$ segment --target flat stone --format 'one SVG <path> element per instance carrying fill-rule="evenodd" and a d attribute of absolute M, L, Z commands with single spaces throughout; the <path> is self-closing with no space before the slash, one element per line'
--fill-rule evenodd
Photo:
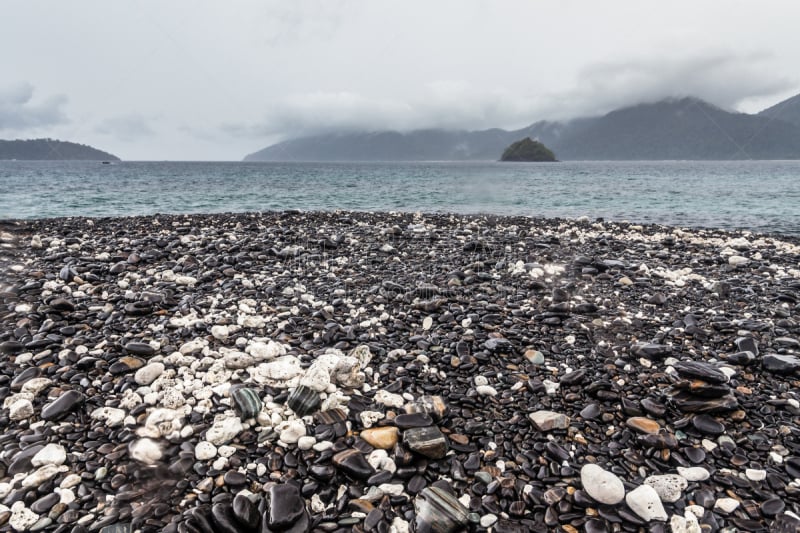
<path fill-rule="evenodd" d="M 312 414 L 319 409 L 322 402 L 319 393 L 311 388 L 304 385 L 298 385 L 290 395 L 287 400 L 287 405 L 300 417 L 306 416 Z"/>
<path fill-rule="evenodd" d="M 725 426 L 714 418 L 705 414 L 702 414 L 692 417 L 692 424 L 697 430 L 706 435 L 711 435 L 715 436 L 723 434 L 725 431 Z"/>
<path fill-rule="evenodd" d="M 639 432 L 645 434 L 656 434 L 660 431 L 661 427 L 656 421 L 645 417 L 631 417 L 626 421 L 626 425 Z"/>
<path fill-rule="evenodd" d="M 696 361 L 680 361 L 672 366 L 681 376 L 692 379 L 697 379 L 711 383 L 724 384 L 728 382 L 729 378 L 721 371 L 710 364 Z"/>
<path fill-rule="evenodd" d="M 37 467 L 48 465 L 52 465 L 59 466 L 65 463 L 67 457 L 66 450 L 62 445 L 54 443 L 49 443 L 32 457 L 31 462 L 32 466 Z"/>
<path fill-rule="evenodd" d="M 785 373 L 792 374 L 800 371 L 800 358 L 793 355 L 767 354 L 762 357 L 761 361 L 763 368 L 768 371 L 774 373 Z"/>
<path fill-rule="evenodd" d="M 287 529 L 300 520 L 302 516 L 306 513 L 305 502 L 296 485 L 289 483 L 271 485 L 267 493 L 269 504 L 268 526 L 273 529 L 282 530 Z"/>
<path fill-rule="evenodd" d="M 426 396 L 419 397 L 416 401 L 405 404 L 405 410 L 407 414 L 422 413 L 428 414 L 433 418 L 434 422 L 438 422 L 447 414 L 448 410 L 447 404 L 441 396 Z M 403 406 L 404 401 L 399 405 L 395 407 Z M 377 402 L 377 393 L 376 400 Z"/>
<path fill-rule="evenodd" d="M 625 497 L 625 501 L 633 512 L 645 521 L 649 522 L 654 520 L 659 521 L 666 521 L 668 517 L 661 500 L 655 489 L 649 485 L 642 485 L 628 493 Z"/>
<path fill-rule="evenodd" d="M 697 466 L 698 467 L 677 467 L 678 474 L 686 479 L 686 480 L 691 482 L 696 481 L 703 481 L 709 478 L 710 476 L 709 472 L 705 468 Z"/>
<path fill-rule="evenodd" d="M 402 430 L 417 427 L 424 427 L 433 425 L 434 422 L 432 417 L 428 413 L 420 412 L 419 413 L 405 414 L 400 414 L 395 417 L 394 420 L 395 425 Z"/>
<path fill-rule="evenodd" d="M 565 429 L 569 427 L 570 421 L 569 417 L 560 413 L 543 410 L 528 414 L 529 417 L 537 431 L 545 432 L 557 429 Z"/>
<path fill-rule="evenodd" d="M 733 513 L 739 506 L 741 502 L 732 498 L 724 497 L 716 500 L 714 506 L 714 510 L 727 514 Z"/>
<path fill-rule="evenodd" d="M 155 354 L 155 349 L 151 345 L 147 343 L 137 342 L 128 342 L 124 347 L 125 351 L 134 355 L 142 356 L 147 357 L 151 356 Z"/>
<path fill-rule="evenodd" d="M 360 434 L 360 437 L 372 446 L 376 448 L 384 449 L 388 450 L 393 448 L 397 443 L 399 439 L 399 433 L 396 427 L 387 426 L 385 427 L 377 427 L 363 430 Z"/>
<path fill-rule="evenodd" d="M 630 347 L 632 355 L 638 358 L 644 358 L 652 360 L 659 360 L 671 355 L 673 350 L 671 346 L 653 343 L 639 342 L 634 344 Z"/>
<path fill-rule="evenodd" d="M 411 428 L 403 432 L 403 443 L 412 451 L 433 459 L 440 459 L 444 457 L 448 450 L 447 440 L 439 428 L 435 426 L 429 426 L 429 427 Z"/>
<path fill-rule="evenodd" d="M 599 503 L 611 505 L 615 505 L 621 502 L 625 496 L 625 489 L 621 480 L 614 474 L 593 463 L 588 463 L 583 466 L 580 473 L 583 490 L 590 496 Z"/>
<path fill-rule="evenodd" d="M 76 390 L 69 390 L 64 392 L 52 402 L 44 406 L 41 413 L 41 419 L 49 421 L 56 421 L 65 417 L 80 406 L 84 402 L 85 398 L 84 394 Z"/>
<path fill-rule="evenodd" d="M 147 386 L 153 383 L 158 377 L 162 375 L 165 370 L 165 365 L 160 362 L 153 362 L 143 366 L 137 370 L 134 376 L 134 380 L 138 385 Z"/>

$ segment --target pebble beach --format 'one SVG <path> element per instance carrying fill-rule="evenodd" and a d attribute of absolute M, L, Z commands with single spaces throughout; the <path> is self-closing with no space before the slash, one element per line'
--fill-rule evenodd
<path fill-rule="evenodd" d="M 289 211 L 285 212 L 109 218 L 59 218 L 0 222 L 0 530 L 73 532 L 459 532 L 668 532 L 800 531 L 800 238 L 595 220 L 439 214 Z"/>

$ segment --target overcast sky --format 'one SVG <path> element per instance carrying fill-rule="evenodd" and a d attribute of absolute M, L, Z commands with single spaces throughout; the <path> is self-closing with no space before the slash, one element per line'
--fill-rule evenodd
<path fill-rule="evenodd" d="M 236 160 L 283 138 L 338 129 L 380 129 L 521 127 L 541 119 L 564 119 L 607 112 L 615 107 L 672 96 L 696 95 L 724 108 L 754 112 L 800 92 L 798 65 L 800 1 L 621 1 L 383 0 L 232 0 L 227 2 L 190 0 L 1 0 L 0 17 L 0 139 L 49 137 L 89 144 L 130 160 Z"/>

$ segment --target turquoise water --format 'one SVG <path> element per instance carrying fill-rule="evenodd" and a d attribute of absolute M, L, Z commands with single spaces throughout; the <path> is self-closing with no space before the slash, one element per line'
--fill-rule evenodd
<path fill-rule="evenodd" d="M 123 162 L 105 166 L 97 162 L 32 162 L 0 161 L 0 218 L 32 218 L 66 216 L 117 216 L 165 213 L 234 212 L 292 209 L 315 210 L 383 210 L 501 214 L 543 217 L 586 217 L 696 227 L 714 227 L 800 235 L 800 161 L 672 162 L 564 162 L 552 164 L 515 164 L 491 162 L 393 163 L 295 163 Z"/>

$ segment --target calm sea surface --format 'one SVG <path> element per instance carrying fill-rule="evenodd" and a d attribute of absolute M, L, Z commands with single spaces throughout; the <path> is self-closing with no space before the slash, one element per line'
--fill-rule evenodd
<path fill-rule="evenodd" d="M 66 216 L 120 216 L 144 214 L 261 211 L 296 208 L 304 210 L 382 210 L 505 214 L 552 217 L 587 217 L 695 227 L 742 228 L 757 231 L 800 235 L 800 161 L 672 162 L 565 162 L 553 164 L 516 164 L 491 162 L 349 163 L 127 162 L 104 165 L 99 162 L 32 162 L 0 161 L 0 218 L 32 218 Z"/>

